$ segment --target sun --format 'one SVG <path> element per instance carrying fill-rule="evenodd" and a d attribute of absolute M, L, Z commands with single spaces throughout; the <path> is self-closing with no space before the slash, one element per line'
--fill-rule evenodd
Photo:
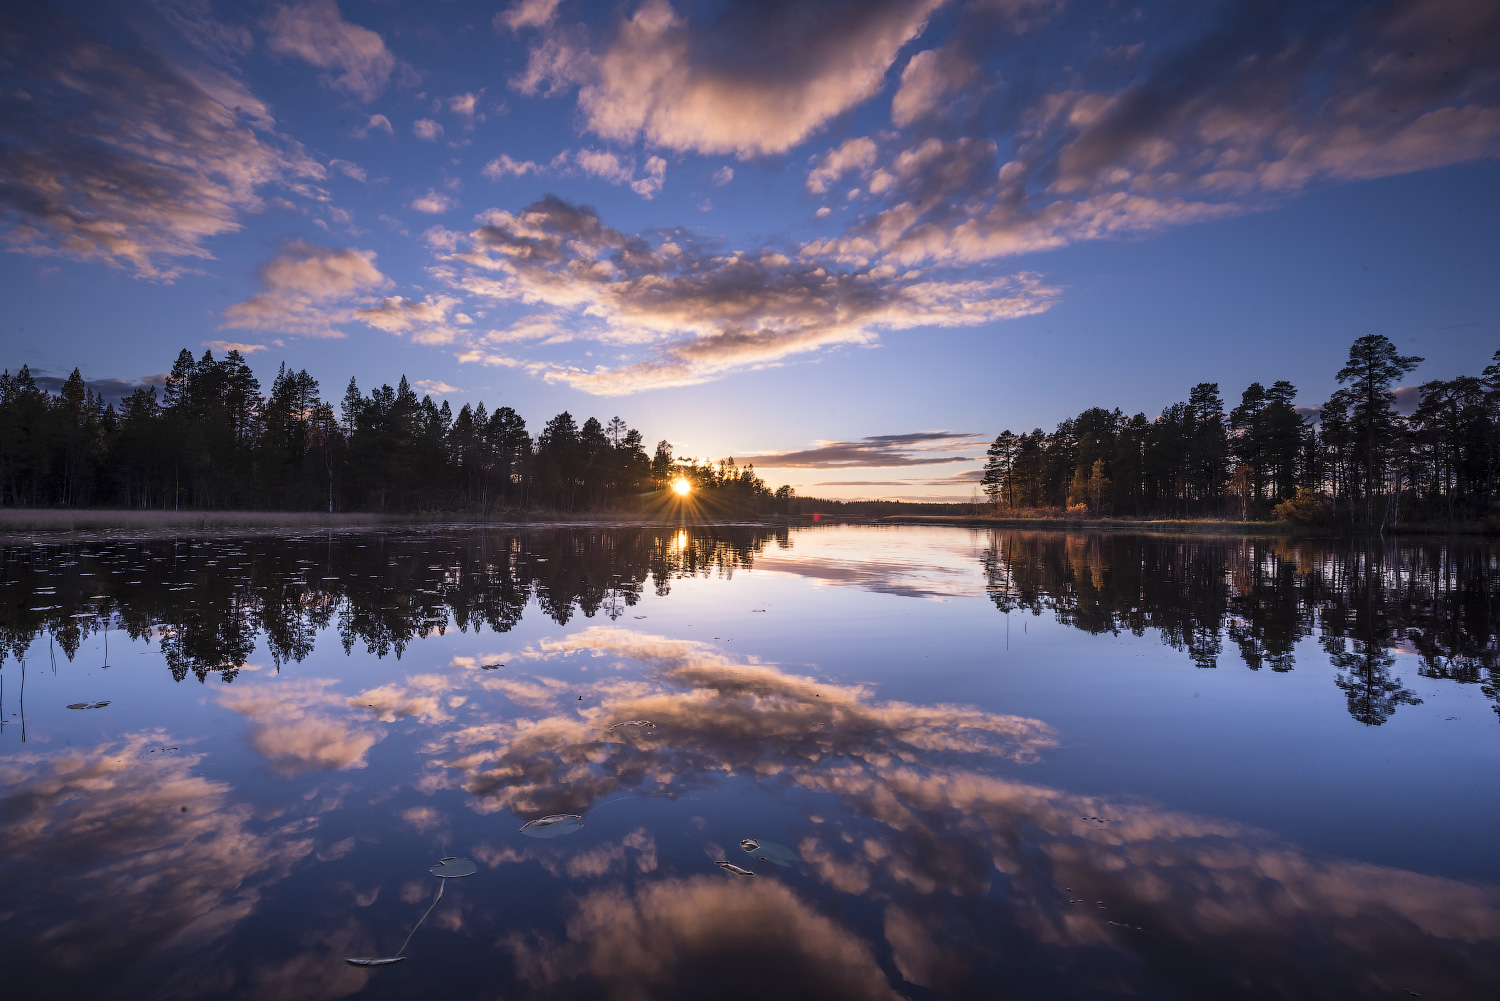
<path fill-rule="evenodd" d="M 690 482 L 684 478 L 680 477 L 671 483 L 671 488 L 677 495 L 686 497 L 690 492 L 692 488 Z"/>

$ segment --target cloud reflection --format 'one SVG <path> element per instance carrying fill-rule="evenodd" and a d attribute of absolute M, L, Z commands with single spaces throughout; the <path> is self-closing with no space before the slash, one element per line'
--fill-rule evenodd
<path fill-rule="evenodd" d="M 218 942 L 255 909 L 265 886 L 281 879 L 315 848 L 305 822 L 292 821 L 270 830 L 258 831 L 249 806 L 232 801 L 228 784 L 195 774 L 201 755 L 145 756 L 144 751 L 168 741 L 163 733 L 131 735 L 118 744 L 7 758 L 0 768 L 0 841 L 6 848 L 7 892 L 0 916 L 10 930 L 8 945 L 16 949 L 6 975 L 11 996 L 47 996 L 45 970 L 115 970 L 114 987 L 123 994 L 199 993 L 202 984 L 184 992 L 180 978 L 202 975 L 167 960 Z M 129 984 L 155 960 L 161 960 L 160 982 Z"/>
<path fill-rule="evenodd" d="M 1057 968 L 1078 963 L 1085 983 L 1149 983 L 1183 996 L 1319 995 L 1378 996 L 1398 982 L 1450 996 L 1466 996 L 1500 976 L 1500 891 L 1362 862 L 1316 857 L 1261 830 L 1148 805 L 1083 795 L 992 774 L 990 759 L 1031 760 L 1056 740 L 1041 722 L 955 706 L 925 707 L 877 700 L 863 687 L 827 684 L 699 643 L 597 627 L 522 653 L 515 661 L 587 654 L 645 664 L 643 680 L 613 676 L 586 689 L 590 706 L 579 710 L 560 697 L 543 716 L 461 729 L 433 741 L 441 767 L 457 770 L 482 811 L 583 812 L 606 796 L 627 790 L 681 793 L 738 777 L 826 794 L 840 805 L 831 819 L 811 818 L 797 848 L 821 894 L 855 895 L 880 904 L 895 975 L 946 994 L 976 996 L 994 983 L 1053 977 Z M 496 853 L 491 864 L 535 860 L 571 879 L 604 880 L 580 897 L 564 943 L 510 939 L 524 978 L 552 992 L 597 982 L 610 997 L 635 998 L 703 987 L 695 978 L 732 947 L 726 921 L 742 939 L 733 969 L 756 969 L 743 958 L 763 948 L 787 969 L 800 968 L 806 941 L 829 953 L 831 971 L 868 946 L 821 919 L 799 895 L 767 874 L 735 885 L 700 877 L 646 883 L 626 870 L 618 845 L 569 867 L 566 845 Z M 610 721 L 648 717 L 659 724 L 649 735 L 606 735 Z M 848 996 L 889 996 L 890 987 L 869 978 L 845 981 Z M 759 927 L 803 927 L 792 941 L 738 924 L 747 912 Z M 636 958 L 643 942 L 674 942 L 646 966 Z M 1030 959 L 995 947 L 1004 941 L 1027 942 Z"/>

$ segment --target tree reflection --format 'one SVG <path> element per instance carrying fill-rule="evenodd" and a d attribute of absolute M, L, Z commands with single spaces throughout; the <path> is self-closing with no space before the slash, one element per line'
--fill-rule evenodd
<path fill-rule="evenodd" d="M 1186 652 L 1198 667 L 1217 667 L 1225 636 L 1252 670 L 1292 671 L 1297 642 L 1314 634 L 1337 672 L 1336 684 L 1346 693 L 1352 717 L 1368 725 L 1380 725 L 1400 707 L 1421 702 L 1393 673 L 1397 650 L 1418 654 L 1421 675 L 1481 686 L 1500 714 L 1500 654 L 1496 631 L 1500 571 L 1493 546 L 1473 543 L 1383 543 L 1379 540 L 1323 540 L 1145 536 L 1103 533 L 995 531 L 982 558 L 988 593 L 1000 611 L 1049 612 L 1059 621 L 1091 633 L 1157 632 L 1164 644 Z"/>
<path fill-rule="evenodd" d="M 412 640 L 448 629 L 508 631 L 515 626 L 533 597 L 544 614 L 561 626 L 578 614 L 617 619 L 638 602 L 648 585 L 658 596 L 669 593 L 673 579 L 746 569 L 770 541 L 786 542 L 787 528 L 739 527 L 694 530 L 596 527 L 363 534 L 270 538 L 74 543 L 45 546 L 0 546 L 0 658 L 19 658 L 46 631 L 71 661 L 87 638 L 113 623 L 133 639 L 158 638 L 173 678 L 234 680 L 262 633 L 276 667 L 308 657 L 318 631 L 335 624 L 346 653 L 360 646 L 375 656 L 402 655 Z"/>

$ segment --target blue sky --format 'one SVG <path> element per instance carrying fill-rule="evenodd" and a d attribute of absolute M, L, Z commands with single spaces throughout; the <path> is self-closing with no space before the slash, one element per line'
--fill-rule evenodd
<path fill-rule="evenodd" d="M 1478 372 L 1500 345 L 1500 7 L 1472 2 L 1181 5 L 993 0 L 784 4 L 760 2 L 268 3 L 156 2 L 24 5 L 0 19 L 0 291 L 6 299 L 4 366 L 122 386 L 161 374 L 180 348 L 240 346 L 267 385 L 280 362 L 309 370 L 335 400 L 351 375 L 365 389 L 406 376 L 441 400 L 514 406 L 535 428 L 556 412 L 622 418 L 687 455 L 751 459 L 771 482 L 826 496 L 968 498 L 984 443 L 1002 428 L 1046 427 L 1092 404 L 1155 414 L 1200 381 L 1217 381 L 1231 405 L 1249 381 L 1293 380 L 1306 406 L 1323 400 L 1353 338 L 1374 331 L 1427 358 L 1414 381 Z"/>

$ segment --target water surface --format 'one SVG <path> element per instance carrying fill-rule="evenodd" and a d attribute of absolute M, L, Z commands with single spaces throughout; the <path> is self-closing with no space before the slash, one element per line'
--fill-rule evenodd
<path fill-rule="evenodd" d="M 7 995 L 118 998 L 1077 998 L 1482 998 L 1500 993 L 1500 660 L 1496 547 L 1472 542 L 1381 543 L 917 528 L 736 527 L 469 529 L 234 538 L 10 539 L 1 544 L 0 941 Z M 438 892 L 429 867 L 449 856 L 472 859 L 478 872 L 449 881 L 397 964 L 369 970 L 343 958 L 393 956 Z"/>

